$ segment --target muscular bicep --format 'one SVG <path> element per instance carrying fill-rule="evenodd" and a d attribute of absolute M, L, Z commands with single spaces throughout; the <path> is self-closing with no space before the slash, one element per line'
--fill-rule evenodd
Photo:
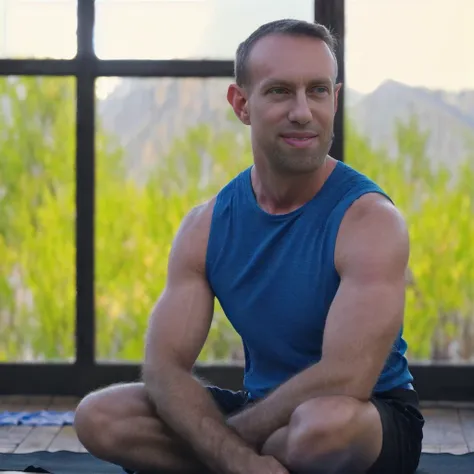
<path fill-rule="evenodd" d="M 167 281 L 165 288 L 154 308 L 150 317 L 146 340 L 145 364 L 158 368 L 164 365 L 173 364 L 187 370 L 191 370 L 207 338 L 212 320 L 214 305 L 214 296 L 208 284 L 205 274 L 205 260 L 209 223 L 209 210 L 204 207 L 196 210 L 185 220 L 175 239 L 169 258 Z"/>
<path fill-rule="evenodd" d="M 197 358 L 206 340 L 211 324 L 213 309 L 213 297 L 206 283 L 203 278 L 188 276 L 179 281 L 170 283 L 166 288 L 156 305 L 152 313 L 147 334 L 146 349 L 146 360 L 159 367 L 160 363 L 172 363 L 186 369 L 191 369 Z"/>
<path fill-rule="evenodd" d="M 405 300 L 405 275 L 409 252 L 408 235 L 403 221 L 398 213 L 389 203 L 377 202 L 372 206 L 369 200 L 369 210 L 358 217 L 355 209 L 354 217 L 349 217 L 342 232 L 337 255 L 341 278 L 339 289 L 328 314 L 323 341 L 323 360 L 339 371 L 356 392 L 363 396 L 368 396 L 373 388 L 403 324 Z"/>

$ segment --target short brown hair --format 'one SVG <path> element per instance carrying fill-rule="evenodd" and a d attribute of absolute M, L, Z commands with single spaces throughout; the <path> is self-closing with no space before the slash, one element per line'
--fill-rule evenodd
<path fill-rule="evenodd" d="M 237 84 L 242 87 L 247 84 L 249 80 L 248 67 L 248 59 L 252 49 L 256 42 L 264 37 L 274 34 L 293 36 L 305 36 L 319 39 L 325 42 L 329 48 L 334 58 L 336 65 L 336 77 L 338 73 L 338 66 L 336 54 L 337 40 L 328 28 L 322 24 L 293 19 L 282 19 L 263 24 L 238 46 L 236 54 L 234 70 L 235 78 Z"/>

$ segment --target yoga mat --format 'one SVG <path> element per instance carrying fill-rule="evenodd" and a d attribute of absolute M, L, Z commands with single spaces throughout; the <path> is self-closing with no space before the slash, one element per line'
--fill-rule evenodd
<path fill-rule="evenodd" d="M 18 425 L 41 426 L 58 426 L 71 425 L 74 420 L 74 411 L 59 411 L 44 410 L 35 412 L 19 411 L 21 412 L 6 411 L 0 412 L 0 426 L 14 426 Z"/>
<path fill-rule="evenodd" d="M 126 474 L 125 470 L 116 465 L 104 462 L 94 457 L 88 453 L 78 453 L 66 451 L 49 452 L 43 451 L 21 454 L 0 454 L 0 472 L 9 471 L 15 471 L 35 473 L 68 474 Z"/>
<path fill-rule="evenodd" d="M 26 454 L 0 454 L 0 472 L 11 471 L 52 474 L 124 474 L 127 472 L 119 467 L 102 461 L 87 453 L 77 453 L 65 451 L 51 452 L 40 451 Z M 474 453 L 462 455 L 442 454 L 428 454 L 423 454 L 417 474 L 474 474 Z M 155 474 L 167 474 L 158 472 Z"/>
<path fill-rule="evenodd" d="M 419 469 L 417 470 L 417 474 L 474 474 L 474 453 L 472 453 L 461 455 L 456 455 L 444 453 L 437 454 L 423 453 L 420 460 Z"/>

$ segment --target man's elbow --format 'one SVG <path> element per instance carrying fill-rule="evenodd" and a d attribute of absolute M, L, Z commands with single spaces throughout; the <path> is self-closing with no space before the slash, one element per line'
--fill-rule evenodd
<path fill-rule="evenodd" d="M 368 402 L 372 396 L 375 387 L 383 370 L 385 359 L 382 357 L 374 361 L 368 361 L 365 363 L 361 363 L 359 367 L 355 364 L 351 364 L 351 373 L 348 377 L 348 381 L 347 383 L 350 391 L 353 395 L 352 396 L 357 399 L 364 402 Z"/>
<path fill-rule="evenodd" d="M 153 353 L 149 352 L 146 353 L 142 366 L 142 381 L 147 392 L 155 395 L 160 388 L 160 387 L 165 386 L 169 383 L 170 379 L 175 371 L 174 364 L 168 362 L 154 351 Z"/>
<path fill-rule="evenodd" d="M 372 396 L 373 390 L 376 384 L 378 376 L 374 376 L 378 368 L 374 368 L 362 363 L 359 369 L 353 362 L 347 361 L 338 369 L 332 364 L 327 364 L 327 370 L 332 372 L 333 376 L 333 392 L 338 395 L 342 395 L 353 398 L 362 402 L 368 402 Z M 325 363 L 323 359 L 320 363 Z"/>
<path fill-rule="evenodd" d="M 370 400 L 375 384 L 372 377 L 369 377 L 365 374 L 361 375 L 352 374 L 347 376 L 344 382 L 344 391 L 346 395 L 362 402 L 367 402 Z"/>
<path fill-rule="evenodd" d="M 181 375 L 191 373 L 185 366 L 181 359 L 171 351 L 155 351 L 146 353 L 142 367 L 142 381 L 144 384 L 147 391 L 151 391 L 155 393 L 162 387 L 166 387 L 171 385 L 174 379 L 179 378 Z"/>
<path fill-rule="evenodd" d="M 373 378 L 365 374 L 359 375 L 352 374 L 347 376 L 344 381 L 342 387 L 342 391 L 344 395 L 352 398 L 362 402 L 368 402 L 372 396 L 374 387 L 376 383 Z"/>

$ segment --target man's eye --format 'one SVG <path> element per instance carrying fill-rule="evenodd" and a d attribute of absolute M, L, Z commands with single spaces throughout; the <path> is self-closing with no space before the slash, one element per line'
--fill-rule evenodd
<path fill-rule="evenodd" d="M 285 93 L 286 91 L 286 89 L 282 88 L 273 88 L 268 92 L 272 93 L 281 94 L 281 93 Z"/>
<path fill-rule="evenodd" d="M 324 86 L 318 86 L 314 88 L 315 92 L 319 94 L 320 93 L 324 93 L 328 92 L 328 88 Z"/>

